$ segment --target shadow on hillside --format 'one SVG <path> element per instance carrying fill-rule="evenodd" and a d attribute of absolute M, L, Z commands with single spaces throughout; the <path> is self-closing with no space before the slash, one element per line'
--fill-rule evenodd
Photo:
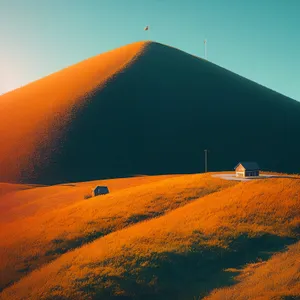
<path fill-rule="evenodd" d="M 268 234 L 266 234 L 260 237 L 252 238 L 245 235 L 239 237 L 231 242 L 228 250 L 217 247 L 207 247 L 195 244 L 191 247 L 189 252 L 180 254 L 171 252 L 159 253 L 153 253 L 150 258 L 136 256 L 126 257 L 126 269 L 128 270 L 119 277 L 113 276 L 101 277 L 94 281 L 95 285 L 90 285 L 88 278 L 86 278 L 86 286 L 84 283 L 85 279 L 81 282 L 82 290 L 90 295 L 94 295 L 92 299 L 194 299 L 192 298 L 201 299 L 214 289 L 235 284 L 234 277 L 238 273 L 227 272 L 226 269 L 231 268 L 238 268 L 248 263 L 254 262 L 257 260 L 266 260 L 274 253 L 282 250 L 288 245 L 297 240 L 290 238 L 284 238 Z M 110 260 L 97 265 L 103 267 L 111 265 L 117 268 L 115 260 Z M 99 287 L 103 286 L 106 282 L 114 282 L 109 288 L 99 290 Z M 119 290 L 124 291 L 122 296 L 115 296 L 115 291 Z"/>
<path fill-rule="evenodd" d="M 74 239 L 70 239 L 66 240 L 62 239 L 56 239 L 52 240 L 51 250 L 46 252 L 46 256 L 57 256 L 66 253 L 66 252 L 82 246 L 106 235 L 116 230 L 116 227 L 104 227 L 101 231 L 97 230 L 98 223 L 94 221 L 90 221 L 86 224 L 90 226 L 94 225 L 95 230 L 91 231 L 83 236 L 78 237 Z M 185 201 L 178 201 L 171 209 L 165 208 L 160 211 L 152 211 L 150 210 L 146 212 L 133 214 L 123 218 L 122 221 L 123 226 L 118 226 L 118 230 L 137 224 L 137 223 L 152 219 L 161 216 L 165 214 L 171 210 L 174 210 L 195 200 L 205 196 L 219 191 L 220 187 L 214 190 L 200 188 L 199 191 L 196 187 L 194 190 L 195 194 L 189 197 L 185 196 Z M 159 195 L 152 200 L 154 203 L 161 200 L 166 200 L 165 196 Z M 112 217 L 109 219 L 116 218 L 121 218 L 119 217 Z"/>

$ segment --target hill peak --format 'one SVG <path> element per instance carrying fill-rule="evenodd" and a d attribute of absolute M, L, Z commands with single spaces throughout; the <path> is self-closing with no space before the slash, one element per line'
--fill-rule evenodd
<path fill-rule="evenodd" d="M 300 113 L 300 104 L 220 67 L 175 48 L 152 41 L 138 41 L 90 58 L 0 97 L 0 139 L 2 143 L 0 150 L 0 181 L 17 182 L 50 183 L 77 181 L 144 174 L 187 173 L 203 171 L 203 159 L 199 153 L 208 148 L 215 153 L 214 159 L 210 164 L 210 170 L 225 170 L 232 169 L 238 161 L 249 160 L 257 161 L 262 168 L 291 173 L 297 171 L 296 167 L 299 162 L 300 142 L 286 134 L 292 131 L 294 136 L 300 135 L 299 117 Z M 295 150 L 287 157 L 283 154 L 286 148 Z M 246 121 L 239 124 L 236 119 L 240 114 Z M 247 146 L 238 148 L 238 144 Z"/>

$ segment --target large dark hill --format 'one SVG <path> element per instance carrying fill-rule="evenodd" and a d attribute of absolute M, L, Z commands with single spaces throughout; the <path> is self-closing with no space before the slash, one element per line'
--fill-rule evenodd
<path fill-rule="evenodd" d="M 0 181 L 13 181 L 51 183 L 86 180 L 100 178 L 129 176 L 140 174 L 187 173 L 204 171 L 204 149 L 209 149 L 209 171 L 233 169 L 238 161 L 252 160 L 258 162 L 262 169 L 291 173 L 300 171 L 300 103 L 206 61 L 173 48 L 156 43 L 144 43 L 141 48 L 125 66 L 114 72 L 104 84 L 93 87 L 85 93 L 84 97 L 80 96 L 82 105 L 72 106 L 72 116 L 60 127 L 54 122 L 49 122 L 40 136 L 51 136 L 47 143 L 37 143 L 28 157 L 34 158 L 20 165 L 20 171 L 8 176 L 6 170 L 19 162 L 0 158 Z M 56 101 L 51 95 L 63 82 L 59 72 L 33 84 L 30 89 L 41 89 L 43 80 L 50 82 L 42 93 L 50 95 L 47 101 Z M 32 98 L 22 99 L 22 88 L 16 93 L 7 94 L 12 103 L 6 103 L 7 109 L 0 109 L 0 114 L 7 114 L 9 107 L 18 101 L 27 101 L 27 106 L 31 105 Z M 0 130 L 0 138 L 2 143 L 10 143 L 15 147 L 22 147 L 22 141 L 16 140 L 12 136 L 3 140 L 1 133 L 5 131 L 2 123 Z M 68 74 L 75 77 L 79 74 L 88 74 L 89 70 L 82 61 L 81 68 L 71 67 Z M 123 52 L 118 49 L 110 52 L 110 59 L 120 56 Z M 95 63 L 106 64 L 105 57 L 99 56 Z M 5 95 L 0 98 L 1 106 L 4 100 Z M 51 76 L 56 76 L 56 80 L 50 81 Z M 62 114 L 55 119 L 66 117 Z M 60 133 L 53 136 L 52 131 Z M 129 45 L 119 49 L 128 49 Z"/>

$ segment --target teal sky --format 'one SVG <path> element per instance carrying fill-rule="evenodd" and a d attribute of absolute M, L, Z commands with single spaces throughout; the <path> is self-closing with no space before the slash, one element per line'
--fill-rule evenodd
<path fill-rule="evenodd" d="M 176 47 L 189 53 L 203 57 L 204 53 L 203 39 L 208 39 L 208 60 L 292 98 L 300 101 L 300 0 L 139 0 L 0 0 L 0 94 L 21 86 L 87 58 L 123 45 L 141 40 L 152 40 Z M 146 32 L 143 30 L 146 25 L 150 25 L 150 31 Z"/>

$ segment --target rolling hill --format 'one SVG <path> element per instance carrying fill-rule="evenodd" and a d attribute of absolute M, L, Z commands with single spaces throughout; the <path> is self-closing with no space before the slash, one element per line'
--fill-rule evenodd
<path fill-rule="evenodd" d="M 85 200 L 84 195 L 90 192 L 90 188 L 96 183 L 79 183 L 73 186 L 57 186 L 37 188 L 12 194 L 8 194 L 0 199 L 0 224 L 1 228 L 0 237 L 0 291 L 9 284 L 16 281 L 30 272 L 51 261 L 67 251 L 79 247 L 100 237 L 142 221 L 162 215 L 169 211 L 184 205 L 196 199 L 229 187 L 237 183 L 223 180 L 203 175 L 192 175 L 188 176 L 160 176 L 100 181 L 99 184 L 108 184 L 111 191 L 109 195 L 97 197 Z"/>
<path fill-rule="evenodd" d="M 67 193 L 65 184 L 50 187 L 65 194 L 65 204 L 58 208 L 56 202 L 45 212 L 43 208 L 54 195 L 48 195 L 47 186 L 11 192 L 11 198 L 24 199 L 24 195 L 35 190 L 35 211 L 23 218 L 19 216 L 1 223 L 0 250 L 0 278 L 3 289 L 0 293 L 0 299 L 42 299 L 73 300 L 88 299 L 200 299 L 206 296 L 216 299 L 262 299 L 287 299 L 300 296 L 299 283 L 299 273 L 300 177 L 263 179 L 246 182 L 227 181 L 215 178 L 208 174 L 161 177 L 146 177 L 130 184 L 130 180 L 115 179 L 106 183 L 115 187 L 111 194 L 86 200 L 82 198 L 72 202 L 72 188 L 83 194 L 81 187 L 90 183 L 76 183 Z M 26 211 L 27 203 L 15 201 L 12 206 Z"/>
<path fill-rule="evenodd" d="M 298 154 L 300 150 L 300 103 L 277 93 L 209 62 L 168 46 L 152 42 L 137 42 L 83 61 L 0 97 L 0 182 L 47 184 L 133 176 L 137 174 L 160 174 L 193 173 L 203 171 L 203 149 L 210 149 L 209 170 L 231 170 L 238 161 L 249 160 L 257 161 L 263 169 L 290 173 L 299 172 L 300 158 Z"/>

